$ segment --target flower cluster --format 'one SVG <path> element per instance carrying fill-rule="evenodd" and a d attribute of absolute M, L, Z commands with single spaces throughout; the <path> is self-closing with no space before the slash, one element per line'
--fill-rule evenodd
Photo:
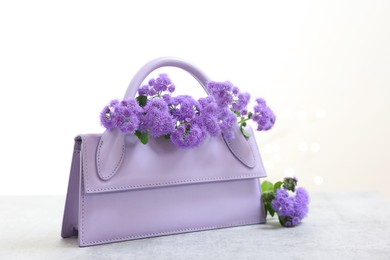
<path fill-rule="evenodd" d="M 170 79 L 167 74 L 160 74 L 158 75 L 160 76 L 155 79 L 153 79 L 153 78 L 149 80 L 148 85 L 144 85 L 140 87 L 138 92 L 140 96 L 150 96 L 152 97 L 158 95 L 156 96 L 161 96 L 163 92 L 169 91 L 167 92 L 173 93 L 175 90 L 175 86 Z"/>
<path fill-rule="evenodd" d="M 308 214 L 308 209 L 309 197 L 307 192 L 304 188 L 300 187 L 296 189 L 296 193 L 294 196 L 290 196 L 287 190 L 283 188 L 277 190 L 275 198 L 272 202 L 272 206 L 276 213 L 278 214 L 280 223 L 284 226 L 289 227 L 295 226 L 300 223 L 302 219 Z"/>
<path fill-rule="evenodd" d="M 268 130 L 272 128 L 275 122 L 276 118 L 274 114 L 270 108 L 266 105 L 266 101 L 265 100 L 261 98 L 257 98 L 256 101 L 257 105 L 255 106 L 254 107 L 254 113 L 252 117 L 252 118 L 258 125 L 257 130 L 260 131 L 264 130 Z"/>
<path fill-rule="evenodd" d="M 286 177 L 282 182 L 278 182 L 274 185 L 267 181 L 263 182 L 262 186 L 263 192 L 263 198 L 266 210 L 272 216 L 276 213 L 281 224 L 286 227 L 291 227 L 295 226 L 300 223 L 303 218 L 307 216 L 308 212 L 309 197 L 308 193 L 304 188 L 300 187 L 296 188 L 298 180 L 294 177 Z"/>
<path fill-rule="evenodd" d="M 245 131 L 246 121 L 253 119 L 258 125 L 258 130 L 269 130 L 275 122 L 275 116 L 262 98 L 254 108 L 254 112 L 248 112 L 247 107 L 250 100 L 250 93 L 243 93 L 229 81 L 223 82 L 209 82 L 207 86 L 211 95 L 197 100 L 190 96 L 184 95 L 174 97 L 170 95 L 175 91 L 175 86 L 167 74 L 161 74 L 155 79 L 150 79 L 147 85 L 141 86 L 138 91 L 139 96 L 135 99 L 130 98 L 122 101 L 114 100 L 102 110 L 100 118 L 102 125 L 109 130 L 117 128 L 125 134 L 134 134 L 144 143 L 148 142 L 149 135 L 154 138 L 164 136 L 180 148 L 191 148 L 199 146 L 207 136 L 216 136 L 223 134 L 226 139 L 234 139 L 234 127 L 238 123 L 244 136 L 249 137 Z"/>
<path fill-rule="evenodd" d="M 217 117 L 220 122 L 221 131 L 226 138 L 230 139 L 234 138 L 233 126 L 237 123 L 237 116 L 243 116 L 247 115 L 247 106 L 249 102 L 250 98 L 250 93 L 241 93 L 239 89 L 230 82 L 226 81 L 224 82 L 209 82 L 208 85 L 211 95 L 215 97 L 216 102 L 219 109 Z"/>
<path fill-rule="evenodd" d="M 100 117 L 102 125 L 109 130 L 116 128 L 120 129 L 123 133 L 128 134 L 134 134 L 137 129 L 138 129 L 140 121 L 139 118 L 142 112 L 142 108 L 139 106 L 138 102 L 134 99 L 127 99 L 129 100 L 124 100 L 120 102 L 116 100 L 111 101 L 109 105 L 105 107 L 101 113 Z"/>

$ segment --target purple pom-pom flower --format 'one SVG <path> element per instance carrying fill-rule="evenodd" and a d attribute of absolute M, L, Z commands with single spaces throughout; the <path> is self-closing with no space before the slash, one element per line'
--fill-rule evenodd
<path fill-rule="evenodd" d="M 105 106 L 100 115 L 101 124 L 107 129 L 110 130 L 110 131 L 116 127 L 116 118 L 113 107 L 109 106 Z"/>
<path fill-rule="evenodd" d="M 169 112 L 168 104 L 161 98 L 156 98 L 150 100 L 144 108 L 140 118 L 139 130 L 145 132 L 149 131 L 152 137 L 158 137 L 169 134 L 174 130 L 175 124 L 173 118 Z"/>
<path fill-rule="evenodd" d="M 296 196 L 290 196 L 287 190 L 283 188 L 278 189 L 276 192 L 275 198 L 272 202 L 272 207 L 278 215 L 280 223 L 286 227 L 290 227 L 295 226 L 300 223 L 302 219 L 306 216 L 308 212 L 309 196 L 307 192 L 304 188 L 300 187 L 296 189 Z"/>
<path fill-rule="evenodd" d="M 160 97 L 162 96 L 164 92 L 168 91 L 172 94 L 175 90 L 175 87 L 167 74 L 159 74 L 159 76 L 155 79 L 153 78 L 148 81 L 148 85 L 145 85 L 139 88 L 138 91 L 139 95 L 146 96 L 154 97 L 156 96 Z"/>
<path fill-rule="evenodd" d="M 139 124 L 139 120 L 138 116 L 142 109 L 140 107 L 135 99 L 131 98 L 132 99 L 127 99 L 120 102 L 117 100 L 112 100 L 109 106 L 106 106 L 101 113 L 100 119 L 103 126 L 110 130 L 117 128 L 121 131 L 126 134 L 134 134 L 137 129 Z"/>
<path fill-rule="evenodd" d="M 257 98 L 259 99 L 256 99 L 257 105 L 254 106 L 254 112 L 255 112 L 252 118 L 258 125 L 257 130 L 260 131 L 266 131 L 270 129 L 274 126 L 276 119 L 276 117 L 272 110 L 267 106 L 265 100 L 261 98 Z"/>
<path fill-rule="evenodd" d="M 244 136 L 248 137 L 242 129 L 246 125 L 246 121 L 252 119 L 258 124 L 257 130 L 269 130 L 275 122 L 275 116 L 271 109 L 266 105 L 265 100 L 260 98 L 256 99 L 257 104 L 254 108 L 254 114 L 247 109 L 250 99 L 249 93 L 243 93 L 229 81 L 221 82 L 208 82 L 207 86 L 211 95 L 207 97 L 196 100 L 190 96 L 170 96 L 176 88 L 167 74 L 159 74 L 157 78 L 150 79 L 147 84 L 139 87 L 137 99 L 115 100 L 111 101 L 109 105 L 104 108 L 100 115 L 100 120 L 103 126 L 109 130 L 117 129 L 126 134 L 135 134 L 144 143 L 137 131 L 153 137 L 165 136 L 170 138 L 173 143 L 182 148 L 189 148 L 199 146 L 208 135 L 215 136 L 222 134 L 227 139 L 234 139 L 234 128 L 238 123 Z"/>
<path fill-rule="evenodd" d="M 181 148 L 193 148 L 199 146 L 205 138 L 205 134 L 199 126 L 199 125 L 195 124 L 182 125 L 178 126 L 176 130 L 171 134 L 171 141 L 177 146 Z"/>

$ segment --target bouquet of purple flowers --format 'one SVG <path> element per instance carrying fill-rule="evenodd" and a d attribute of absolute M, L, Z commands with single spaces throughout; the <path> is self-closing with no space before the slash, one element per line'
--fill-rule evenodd
<path fill-rule="evenodd" d="M 101 112 L 100 119 L 103 126 L 109 130 L 118 129 L 125 134 L 135 134 L 144 145 L 148 143 L 149 137 L 164 137 L 170 140 L 177 146 L 181 148 L 191 148 L 199 146 L 207 136 L 216 136 L 223 134 L 225 138 L 230 139 L 234 138 L 233 126 L 238 123 L 244 136 L 249 138 L 249 134 L 245 129 L 248 119 L 257 122 L 257 131 L 266 131 L 272 128 L 275 122 L 275 115 L 267 105 L 265 100 L 261 98 L 256 99 L 256 104 L 251 112 L 247 109 L 250 99 L 250 94 L 242 92 L 230 82 L 208 82 L 209 96 L 196 100 L 189 95 L 172 96 L 175 86 L 166 74 L 161 74 L 155 79 L 150 79 L 148 84 L 139 88 L 137 97 L 124 100 L 113 100 Z"/>
<path fill-rule="evenodd" d="M 307 216 L 308 212 L 309 196 L 306 190 L 302 187 L 296 188 L 298 181 L 296 177 L 286 177 L 283 181 L 279 181 L 274 184 L 268 181 L 264 181 L 262 184 L 263 199 L 266 211 L 268 213 L 272 216 L 276 213 L 278 216 L 279 221 L 281 225 L 287 227 L 291 227 L 295 226 L 300 223 L 303 218 Z"/>

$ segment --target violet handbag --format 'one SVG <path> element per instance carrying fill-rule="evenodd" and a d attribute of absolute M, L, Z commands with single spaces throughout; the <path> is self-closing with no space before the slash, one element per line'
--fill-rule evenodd
<path fill-rule="evenodd" d="M 180 149 L 163 138 L 152 138 L 146 146 L 138 141 L 134 135 L 125 135 L 117 130 L 106 131 L 102 134 L 88 134 L 77 136 L 75 141 L 61 234 L 64 238 L 78 235 L 79 246 L 86 246 L 165 235 L 253 224 L 265 223 L 265 213 L 261 195 L 260 178 L 266 176 L 253 131 L 249 127 L 250 136 L 247 140 L 241 133 L 238 124 L 234 140 L 225 140 L 223 136 L 208 138 L 199 147 L 192 149 Z M 190 73 L 203 87 L 208 92 L 207 87 L 208 77 L 200 70 L 187 62 L 174 58 L 160 58 L 150 62 L 140 69 L 129 85 L 124 98 L 134 97 L 143 80 L 155 69 L 166 66 L 178 67 Z"/>

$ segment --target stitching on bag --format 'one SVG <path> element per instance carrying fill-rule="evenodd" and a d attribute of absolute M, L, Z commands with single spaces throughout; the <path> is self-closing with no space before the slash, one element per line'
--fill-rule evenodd
<path fill-rule="evenodd" d="M 119 167 L 121 163 L 123 160 L 124 155 L 125 151 L 125 145 L 122 145 L 122 151 L 121 156 L 117 164 L 112 172 L 107 176 L 103 176 L 100 174 L 101 172 L 100 164 L 101 166 L 100 159 L 100 153 L 101 147 L 103 144 L 103 140 L 101 140 L 99 144 L 99 146 L 97 152 L 97 163 L 99 176 L 105 180 L 106 180 L 112 177 L 115 173 Z"/>
<path fill-rule="evenodd" d="M 231 227 L 235 226 L 253 224 L 260 223 L 259 219 L 254 219 L 250 220 L 247 220 L 228 224 L 224 225 L 219 225 L 211 226 L 196 228 L 190 228 L 174 230 L 144 234 L 142 235 L 128 236 L 103 240 L 99 240 L 91 242 L 85 244 L 88 245 L 104 243 L 133 239 L 150 237 L 164 235 L 187 232 L 206 230 L 222 228 L 227 227 Z"/>
<path fill-rule="evenodd" d="M 80 189 L 81 197 L 81 202 L 82 200 L 81 209 L 81 231 L 80 242 L 82 243 L 84 240 L 84 217 L 84 181 L 87 186 L 87 181 L 84 174 L 84 167 L 82 168 L 82 172 L 80 176 L 81 180 L 81 191 Z M 83 143 L 82 143 L 84 146 L 83 152 L 84 154 L 82 162 L 84 166 L 84 162 L 85 160 L 85 170 L 87 175 L 88 171 L 88 167 L 86 157 L 86 138 L 83 138 Z"/>
<path fill-rule="evenodd" d="M 91 189 L 87 189 L 88 192 L 99 191 L 111 191 L 127 189 L 132 188 L 138 188 L 155 187 L 171 185 L 188 183 L 197 182 L 204 182 L 208 181 L 221 180 L 221 181 L 226 180 L 234 180 L 239 179 L 245 177 L 258 177 L 257 174 L 251 174 L 249 175 L 244 175 L 228 177 L 218 177 L 210 178 L 192 179 L 181 181 L 175 181 L 160 183 L 145 184 L 133 185 L 124 186 L 109 188 Z"/>

